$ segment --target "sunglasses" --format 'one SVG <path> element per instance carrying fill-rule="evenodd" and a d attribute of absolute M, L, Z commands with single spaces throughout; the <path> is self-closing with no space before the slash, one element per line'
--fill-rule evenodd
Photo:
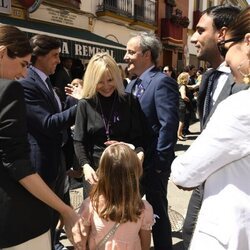
<path fill-rule="evenodd" d="M 225 48 L 225 44 L 231 42 L 235 42 L 233 43 L 241 41 L 244 38 L 240 37 L 234 37 L 236 38 L 232 38 L 218 42 L 217 45 L 219 51 L 222 56 L 225 57 L 226 54 L 228 50 L 231 46 L 230 46 L 227 48 Z"/>

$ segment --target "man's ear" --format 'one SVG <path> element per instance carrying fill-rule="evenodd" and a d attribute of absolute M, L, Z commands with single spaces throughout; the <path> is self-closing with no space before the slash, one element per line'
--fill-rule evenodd
<path fill-rule="evenodd" d="M 227 27 L 223 26 L 218 32 L 218 42 L 225 40 L 225 36 L 228 29 Z"/>
<path fill-rule="evenodd" d="M 144 56 L 152 58 L 151 57 L 151 52 L 152 51 L 148 50 L 144 52 Z"/>
<path fill-rule="evenodd" d="M 2 59 L 6 50 L 6 46 L 2 45 L 0 47 L 0 59 Z"/>

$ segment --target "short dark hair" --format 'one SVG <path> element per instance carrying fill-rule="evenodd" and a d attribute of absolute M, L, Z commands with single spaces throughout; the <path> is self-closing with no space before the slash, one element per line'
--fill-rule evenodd
<path fill-rule="evenodd" d="M 33 50 L 31 60 L 32 64 L 34 64 L 38 56 L 43 56 L 49 53 L 51 50 L 60 48 L 61 44 L 61 42 L 59 39 L 49 36 L 41 34 L 33 36 L 30 40 L 30 44 Z"/>
<path fill-rule="evenodd" d="M 206 14 L 211 17 L 212 17 L 213 21 L 213 24 L 216 29 L 219 30 L 223 27 L 228 27 L 235 19 L 240 12 L 241 10 L 237 6 L 231 5 L 216 5 L 218 6 L 214 6 L 210 7 L 202 12 L 202 15 Z"/>
<path fill-rule="evenodd" d="M 29 40 L 27 34 L 15 27 L 10 25 L 2 25 L 4 26 L 0 26 L 0 46 L 6 46 L 7 50 L 7 54 L 10 58 L 23 57 L 27 56 L 27 55 L 31 54 L 32 50 L 31 45 L 30 47 Z"/>

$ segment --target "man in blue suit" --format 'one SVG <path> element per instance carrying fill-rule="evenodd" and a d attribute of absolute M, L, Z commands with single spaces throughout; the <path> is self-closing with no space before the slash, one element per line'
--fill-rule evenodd
<path fill-rule="evenodd" d="M 144 172 L 142 180 L 142 187 L 147 199 L 152 206 L 155 214 L 157 215 L 156 222 L 152 229 L 153 233 L 154 246 L 155 250 L 171 250 L 172 246 L 171 227 L 168 215 L 167 187 L 171 164 L 175 156 L 174 149 L 177 138 L 177 130 L 179 121 L 178 116 L 179 97 L 178 86 L 175 80 L 165 75 L 156 68 L 157 61 L 162 47 L 160 41 L 156 38 L 154 34 L 150 34 L 142 32 L 129 40 L 127 44 L 127 51 L 124 59 L 128 64 L 128 71 L 138 77 L 137 79 L 128 84 L 126 91 L 137 96 L 141 105 L 142 110 L 147 120 L 147 124 L 152 134 L 152 138 L 149 146 L 145 151 Z"/>
<path fill-rule="evenodd" d="M 43 179 L 56 194 L 61 198 L 63 198 L 66 171 L 62 153 L 62 149 L 64 130 L 74 124 L 76 110 L 76 106 L 70 108 L 66 110 L 62 110 L 62 106 L 58 97 L 52 88 L 49 78 L 49 75 L 54 73 L 57 65 L 60 61 L 59 57 L 60 41 L 52 37 L 44 35 L 36 35 L 29 40 L 33 50 L 31 61 L 32 65 L 29 67 L 27 77 L 20 81 L 24 89 L 27 113 L 28 137 L 31 149 L 30 156 L 32 164 Z M 59 218 L 58 214 L 54 212 L 52 216 L 51 229 L 52 241 L 54 236 L 54 231 Z"/>

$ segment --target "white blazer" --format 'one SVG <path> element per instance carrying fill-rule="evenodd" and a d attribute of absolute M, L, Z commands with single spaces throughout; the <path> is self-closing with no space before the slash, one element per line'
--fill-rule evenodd
<path fill-rule="evenodd" d="M 190 248 L 192 250 L 218 250 L 222 249 L 233 250 L 246 250 L 250 249 L 250 90 L 244 90 L 229 97 L 219 105 L 208 124 L 206 128 L 185 153 L 175 159 L 172 165 L 171 179 L 176 185 L 184 187 L 195 187 L 205 182 L 203 202 Z"/>

